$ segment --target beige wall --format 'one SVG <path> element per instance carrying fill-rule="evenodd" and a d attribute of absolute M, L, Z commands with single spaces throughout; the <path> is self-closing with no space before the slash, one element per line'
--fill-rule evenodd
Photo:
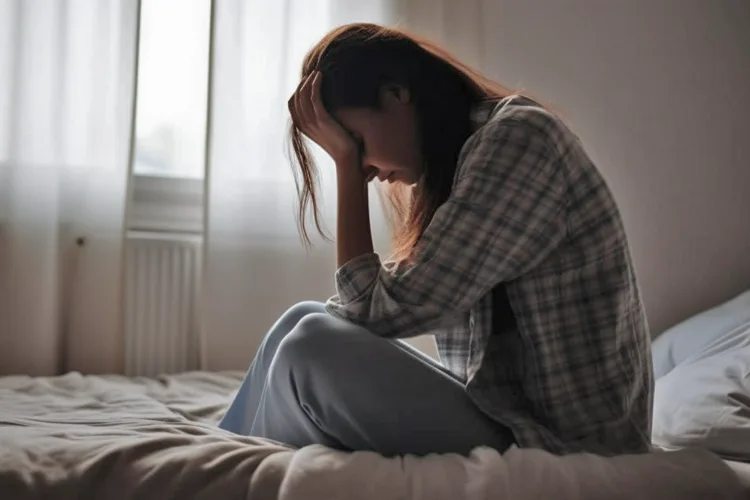
<path fill-rule="evenodd" d="M 564 113 L 609 181 L 622 210 L 654 335 L 682 318 L 750 287 L 750 2 L 741 0 L 487 0 L 483 2 L 484 37 L 483 70 L 507 85 L 523 87 Z"/>
<path fill-rule="evenodd" d="M 439 3 L 444 9 L 434 12 L 453 50 L 469 61 L 480 60 L 487 74 L 513 86 L 523 86 L 563 111 L 608 179 L 621 206 L 633 250 L 653 332 L 658 333 L 681 318 L 750 287 L 750 46 L 750 0 L 474 0 L 462 3 L 466 17 L 480 4 L 483 27 L 458 44 L 465 23 L 456 22 L 458 0 Z M 245 368 L 268 327 L 286 307 L 300 299 L 326 299 L 333 291 L 333 246 L 323 244 L 304 258 L 281 249 L 244 251 L 242 255 L 214 258 L 214 278 L 226 285 L 221 288 L 230 295 L 214 294 L 206 308 L 221 321 L 206 334 L 206 360 L 210 369 Z M 428 24 L 429 0 L 419 0 L 419 20 Z M 421 337 L 414 342 L 429 353 L 435 353 L 433 340 Z M 470 42 L 480 36 L 481 54 L 476 58 Z M 295 264 L 279 268 L 277 261 Z M 245 271 L 252 268 L 251 280 Z"/>

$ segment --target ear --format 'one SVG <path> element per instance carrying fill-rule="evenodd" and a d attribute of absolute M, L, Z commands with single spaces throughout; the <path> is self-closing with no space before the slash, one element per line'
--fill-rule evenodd
<path fill-rule="evenodd" d="M 397 84 L 390 84 L 384 86 L 381 91 L 381 99 L 386 102 L 389 101 L 400 104 L 409 104 L 411 101 L 411 95 L 409 89 L 403 85 Z"/>

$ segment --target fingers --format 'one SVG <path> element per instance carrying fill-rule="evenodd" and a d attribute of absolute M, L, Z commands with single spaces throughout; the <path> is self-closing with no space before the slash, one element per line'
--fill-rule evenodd
<path fill-rule="evenodd" d="M 323 149 L 337 162 L 341 159 L 349 161 L 357 154 L 361 154 L 360 149 L 351 134 L 332 116 L 328 113 L 323 104 L 321 93 L 322 81 L 322 74 L 316 70 L 302 81 L 288 102 L 288 106 L 295 126 L 307 137 Z"/>
<path fill-rule="evenodd" d="M 322 102 L 321 88 L 322 86 L 322 75 L 320 72 L 316 72 L 310 88 L 310 101 L 314 115 L 319 120 L 326 118 L 328 115 Z"/>
<path fill-rule="evenodd" d="M 317 72 L 310 84 L 309 91 L 309 100 L 316 123 L 338 126 L 337 122 L 335 120 L 326 109 L 323 103 L 322 96 L 322 82 L 323 78 L 321 72 Z"/>
<path fill-rule="evenodd" d="M 299 125 L 298 124 L 299 117 L 297 111 L 297 97 L 300 89 L 306 80 L 306 79 L 300 82 L 292 95 L 289 99 L 287 103 L 290 114 L 295 125 Z"/>
<path fill-rule="evenodd" d="M 294 124 L 300 128 L 306 127 L 310 122 L 309 117 L 305 114 L 304 97 L 306 93 L 304 89 L 308 88 L 316 72 L 310 75 L 301 81 L 297 88 L 288 101 L 288 108 L 293 120 Z"/>
<path fill-rule="evenodd" d="M 314 72 L 307 77 L 297 93 L 297 100 L 296 107 L 299 118 L 308 127 L 316 123 L 315 111 L 312 104 L 311 98 L 313 86 L 313 82 L 319 72 Z"/>

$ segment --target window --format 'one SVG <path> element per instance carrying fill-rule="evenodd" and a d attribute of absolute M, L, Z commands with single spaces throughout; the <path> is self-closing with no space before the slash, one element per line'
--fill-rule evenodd
<path fill-rule="evenodd" d="M 140 18 L 135 144 L 133 171 L 135 175 L 131 216 L 129 223 L 130 229 L 158 230 L 201 231 L 201 215 L 205 163 L 211 17 L 211 0 L 142 0 Z"/>

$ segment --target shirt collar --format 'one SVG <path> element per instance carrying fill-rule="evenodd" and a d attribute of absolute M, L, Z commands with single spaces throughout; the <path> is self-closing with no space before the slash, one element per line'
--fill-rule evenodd
<path fill-rule="evenodd" d="M 502 101 L 497 99 L 482 101 L 472 107 L 470 114 L 470 119 L 472 131 L 475 131 L 482 127 L 488 121 Z"/>

